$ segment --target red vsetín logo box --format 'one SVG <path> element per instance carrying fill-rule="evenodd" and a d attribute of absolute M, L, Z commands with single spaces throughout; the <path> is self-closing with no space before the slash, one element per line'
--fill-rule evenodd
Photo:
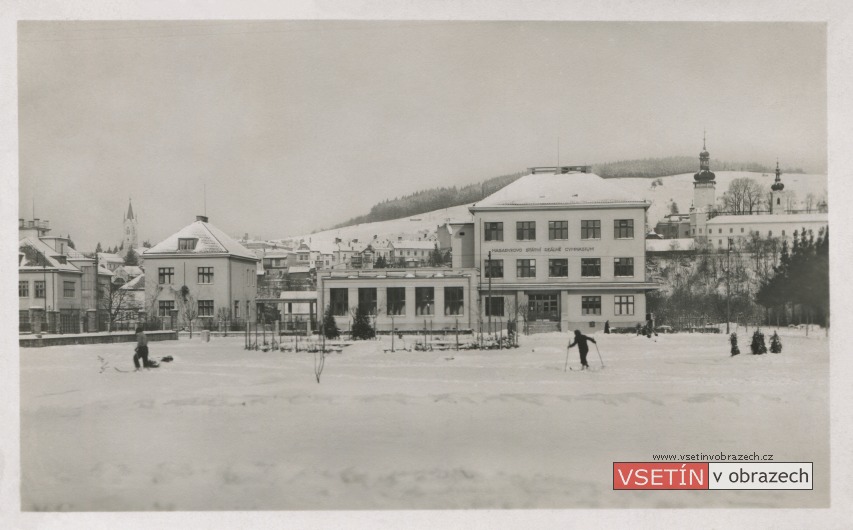
<path fill-rule="evenodd" d="M 709 490 L 709 463 L 659 462 L 613 462 L 613 490 Z"/>

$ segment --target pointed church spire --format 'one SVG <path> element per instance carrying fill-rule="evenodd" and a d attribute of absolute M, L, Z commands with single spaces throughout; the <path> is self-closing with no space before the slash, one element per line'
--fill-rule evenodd
<path fill-rule="evenodd" d="M 128 211 L 125 218 L 129 220 L 134 219 L 133 209 L 132 211 L 132 205 L 130 197 L 129 198 L 129 204 Z"/>
<path fill-rule="evenodd" d="M 772 191 L 780 191 L 784 189 L 784 185 L 781 181 L 781 169 L 780 171 L 778 156 L 777 161 L 775 173 L 775 180 L 771 187 Z"/>

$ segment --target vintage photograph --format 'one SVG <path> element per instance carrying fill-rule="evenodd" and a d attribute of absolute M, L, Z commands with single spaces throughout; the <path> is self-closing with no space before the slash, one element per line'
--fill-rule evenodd
<path fill-rule="evenodd" d="M 830 208 L 844 208 L 828 191 L 827 24 L 818 22 L 681 22 L 318 20 L 23 20 L 17 22 L 18 202 L 18 330 L 20 377 L 20 511 L 88 512 L 702 508 L 830 508 Z"/>

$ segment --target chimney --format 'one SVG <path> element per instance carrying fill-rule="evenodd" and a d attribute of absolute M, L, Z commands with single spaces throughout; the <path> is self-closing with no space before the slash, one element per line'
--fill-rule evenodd
<path fill-rule="evenodd" d="M 197 215 L 196 217 L 196 221 L 200 221 L 206 223 L 208 222 L 208 217 L 203 215 Z"/>

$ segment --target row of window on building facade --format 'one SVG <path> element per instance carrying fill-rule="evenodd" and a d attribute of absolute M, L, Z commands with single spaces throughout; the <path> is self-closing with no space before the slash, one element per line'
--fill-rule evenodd
<path fill-rule="evenodd" d="M 214 284 L 214 267 L 197 267 L 197 284 Z M 158 270 L 158 284 L 173 284 L 175 274 L 174 267 L 160 267 Z M 256 280 L 255 276 L 249 271 L 246 278 L 246 285 L 250 286 L 255 285 Z"/>
<path fill-rule="evenodd" d="M 616 277 L 634 277 L 634 258 L 628 257 L 614 258 L 613 270 Z M 536 258 L 516 259 L 516 278 L 536 278 Z M 601 277 L 601 258 L 581 258 L 581 277 L 593 278 Z M 568 277 L 568 258 L 563 258 L 548 259 L 548 276 L 554 278 Z M 484 269 L 486 278 L 504 278 L 503 259 L 486 259 Z"/>
<path fill-rule="evenodd" d="M 33 281 L 33 288 L 34 298 L 46 298 L 46 282 L 42 280 Z M 73 298 L 77 296 L 76 287 L 76 282 L 70 281 L 63 281 L 63 296 L 66 298 Z M 30 298 L 30 282 L 27 280 L 19 280 L 19 298 Z"/>
<path fill-rule="evenodd" d="M 707 228 L 707 235 L 713 235 L 713 228 Z M 768 237 L 773 237 L 773 231 L 768 229 Z M 785 230 L 781 230 L 781 236 L 783 237 L 787 236 Z M 741 234 L 745 233 L 745 228 L 741 226 L 740 231 Z M 698 228 L 698 234 L 702 235 L 703 228 Z M 750 233 L 760 234 L 759 230 L 752 231 L 751 229 Z M 734 228 L 730 227 L 729 232 L 730 234 L 734 233 Z M 722 234 L 724 229 L 720 228 L 718 230 L 718 234 Z M 696 235 L 696 228 L 693 228 L 692 231 L 693 235 Z"/>
<path fill-rule="evenodd" d="M 386 301 L 385 314 L 389 316 L 406 316 L 406 287 L 387 287 L 386 292 Z M 415 316 L 430 316 L 435 314 L 435 287 L 415 287 Z M 464 304 L 464 287 L 444 287 L 444 316 L 462 316 Z M 330 288 L 330 304 L 333 316 L 350 316 L 349 288 Z M 363 308 L 370 314 L 377 314 L 377 288 L 358 288 L 358 306 Z M 634 315 L 634 295 L 615 295 L 614 300 L 614 315 Z M 505 296 L 486 296 L 485 316 L 505 316 Z M 602 296 L 581 296 L 581 314 L 586 315 L 601 315 Z"/>
<path fill-rule="evenodd" d="M 201 318 L 211 317 L 215 317 L 214 300 L 198 300 L 196 304 L 197 316 Z M 163 317 L 167 317 L 171 316 L 172 312 L 178 309 L 174 300 L 160 300 L 158 303 L 158 316 Z M 241 318 L 240 305 L 240 301 L 235 300 L 233 309 L 232 318 L 237 319 Z M 246 315 L 250 314 L 250 301 L 244 301 Z"/>
<path fill-rule="evenodd" d="M 601 239 L 601 220 L 580 220 L 580 240 L 586 240 Z M 548 221 L 548 240 L 569 240 L 569 221 Z M 536 240 L 536 221 L 517 221 L 516 226 L 516 241 L 531 241 Z M 634 219 L 615 219 L 614 224 L 614 239 L 632 239 L 634 235 Z M 503 222 L 484 222 L 483 228 L 485 241 L 504 241 L 504 236 Z"/>

